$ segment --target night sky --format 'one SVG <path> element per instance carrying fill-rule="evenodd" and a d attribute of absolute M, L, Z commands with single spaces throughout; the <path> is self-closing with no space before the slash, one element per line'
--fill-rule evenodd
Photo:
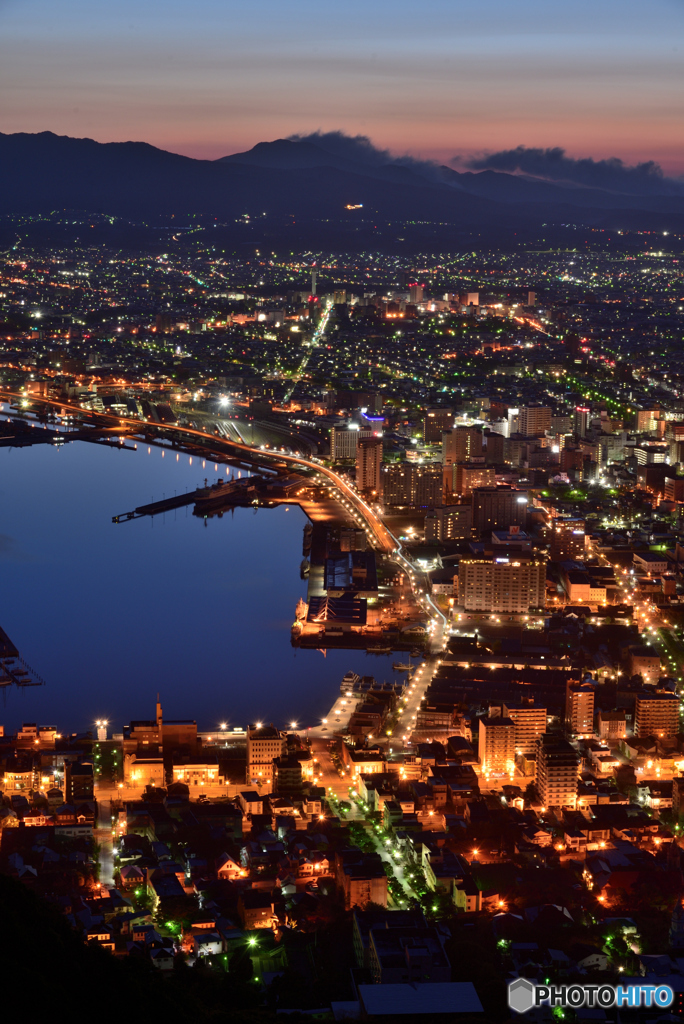
<path fill-rule="evenodd" d="M 252 147 L 256 142 L 320 129 L 366 134 L 381 148 L 441 159 L 516 146 L 563 146 L 574 156 L 619 157 L 629 162 L 654 159 L 671 175 L 684 171 L 681 133 L 683 5 L 681 0 L 581 0 L 561 4 L 540 0 L 425 0 L 420 4 L 397 0 L 348 0 L 347 4 L 307 0 L 110 0 L 0 0 L 0 132 L 50 131 L 104 141 L 143 140 L 180 153 L 213 158 Z"/>

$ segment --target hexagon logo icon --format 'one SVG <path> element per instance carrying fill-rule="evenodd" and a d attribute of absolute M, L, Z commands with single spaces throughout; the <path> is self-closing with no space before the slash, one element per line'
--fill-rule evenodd
<path fill-rule="evenodd" d="M 511 1009 L 520 1014 L 528 1012 L 535 1004 L 535 987 L 531 982 L 524 978 L 518 978 L 509 985 L 508 992 L 508 1004 Z"/>

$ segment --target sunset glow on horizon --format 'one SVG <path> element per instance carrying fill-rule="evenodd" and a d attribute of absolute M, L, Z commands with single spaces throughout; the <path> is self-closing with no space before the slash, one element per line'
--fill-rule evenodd
<path fill-rule="evenodd" d="M 249 4 L 199 0 L 194 5 L 126 0 L 105 7 L 80 0 L 65 0 L 58 9 L 46 0 L 0 0 L 2 106 L 0 132 L 45 131 L 103 141 L 144 141 L 173 152 L 213 159 L 291 134 L 336 130 L 369 136 L 376 146 L 446 162 L 457 156 L 522 146 L 563 146 L 572 156 L 619 157 L 628 163 L 654 159 L 670 174 L 684 173 L 680 89 L 682 57 L 677 41 L 684 26 L 684 7 L 673 0 L 657 0 L 646 7 L 635 0 L 579 0 L 561 7 L 537 0 L 512 5 L 501 0 L 484 0 L 479 5 L 433 0 L 421 6 L 377 0 L 371 5 L 352 0 L 344 9 L 298 0 L 286 5 L 264 0 Z"/>

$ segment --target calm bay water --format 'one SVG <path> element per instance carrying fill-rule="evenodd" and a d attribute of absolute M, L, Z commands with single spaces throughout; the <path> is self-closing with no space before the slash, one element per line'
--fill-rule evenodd
<path fill-rule="evenodd" d="M 213 729 L 222 721 L 241 726 L 260 719 L 285 727 L 292 719 L 311 726 L 328 712 L 346 670 L 392 679 L 391 659 L 352 651 L 298 651 L 290 646 L 290 630 L 297 599 L 307 593 L 299 574 L 304 515 L 298 507 L 254 511 L 245 509 L 204 521 L 191 515 L 191 508 L 114 525 L 111 516 L 226 476 L 225 468 L 183 455 L 139 445 L 136 453 L 74 442 L 60 449 L 44 446 L 0 452 L 0 623 L 31 667 L 45 679 L 48 685 L 20 691 L 9 687 L 0 716 L 7 732 L 25 721 L 55 724 L 63 731 L 82 731 L 98 717 L 107 717 L 117 731 L 131 719 L 153 717 L 157 691 L 167 718 L 195 718 L 200 729 Z"/>

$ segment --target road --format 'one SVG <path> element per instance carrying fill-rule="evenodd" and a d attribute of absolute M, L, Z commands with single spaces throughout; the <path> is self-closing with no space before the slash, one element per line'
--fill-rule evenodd
<path fill-rule="evenodd" d="M 339 769 L 332 760 L 329 744 L 332 737 L 332 733 L 325 737 L 313 737 L 312 747 L 316 759 L 321 767 L 317 785 L 325 786 L 326 792 L 332 790 L 338 800 L 348 800 L 349 778 L 346 773 L 341 774 Z M 306 736 L 310 735 L 307 730 Z"/>
<path fill-rule="evenodd" d="M 289 402 L 297 382 L 300 380 L 308 364 L 313 348 L 318 345 L 324 334 L 326 329 L 332 307 L 332 301 L 328 301 L 323 313 L 301 362 L 299 368 L 293 375 L 291 383 L 286 390 L 283 397 L 283 403 Z"/>
<path fill-rule="evenodd" d="M 407 574 L 415 597 L 430 619 L 430 628 L 429 650 L 432 655 L 438 655 L 444 651 L 448 640 L 448 619 L 435 603 L 430 592 L 430 581 L 427 575 L 416 568 L 412 562 L 403 554 L 400 543 L 394 538 L 396 543 L 395 560 L 404 570 Z"/>
<path fill-rule="evenodd" d="M 661 657 L 661 661 L 668 676 L 676 678 L 678 683 L 678 692 L 682 691 L 682 683 L 684 679 L 684 647 L 677 634 L 677 629 L 672 626 L 666 616 L 668 611 L 641 597 L 637 590 L 638 578 L 634 572 L 611 562 L 601 553 L 600 560 L 614 569 L 623 602 L 633 607 L 635 621 L 638 625 L 644 641 L 657 649 Z"/>
<path fill-rule="evenodd" d="M 98 799 L 98 826 L 94 831 L 95 839 L 100 848 L 99 858 L 100 870 L 99 880 L 104 887 L 112 886 L 114 882 L 114 858 L 113 849 L 112 826 L 111 801 Z"/>
<path fill-rule="evenodd" d="M 393 876 L 400 884 L 404 893 L 404 901 L 396 899 L 394 895 L 389 894 L 390 901 L 397 906 L 405 906 L 410 898 L 415 898 L 416 894 L 412 888 L 403 860 L 399 852 L 398 844 L 393 844 L 389 841 L 383 841 L 375 832 L 372 826 L 367 826 L 366 830 L 373 841 L 376 849 L 383 861 L 392 865 Z"/>
<path fill-rule="evenodd" d="M 404 697 L 396 725 L 388 739 L 388 743 L 401 738 L 402 744 L 408 741 L 415 726 L 417 714 L 426 691 L 441 663 L 441 656 L 446 649 L 449 636 L 449 626 L 447 618 L 434 601 L 430 593 L 430 581 L 428 576 L 417 569 L 401 550 L 401 546 L 398 542 L 394 558 L 407 574 L 416 601 L 429 617 L 429 647 L 430 657 L 418 667 L 411 678 L 408 690 Z"/>
<path fill-rule="evenodd" d="M 416 718 L 426 690 L 441 664 L 441 659 L 433 657 L 422 663 L 413 675 L 409 683 L 408 690 L 402 701 L 402 709 L 399 713 L 397 723 L 387 743 L 391 743 L 393 739 L 400 739 L 404 742 L 408 741 L 416 723 Z"/>

